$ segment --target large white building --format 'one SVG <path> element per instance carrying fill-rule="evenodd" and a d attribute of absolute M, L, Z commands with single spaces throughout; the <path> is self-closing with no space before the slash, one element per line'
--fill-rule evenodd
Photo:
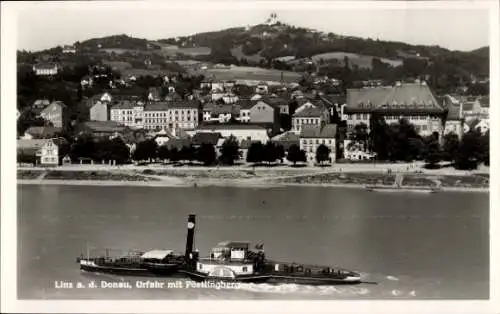
<path fill-rule="evenodd" d="M 195 101 L 168 101 L 166 102 L 161 102 L 149 103 L 145 106 L 144 113 L 144 128 L 148 130 L 164 129 L 174 131 L 181 129 L 187 130 L 197 128 L 199 121 L 199 102 Z"/>
<path fill-rule="evenodd" d="M 396 86 L 354 89 L 349 89 L 347 93 L 347 105 L 342 107 L 342 114 L 347 120 L 348 129 L 351 130 L 358 124 L 363 123 L 370 127 L 370 119 L 371 115 L 376 113 L 383 117 L 388 124 L 398 122 L 401 118 L 405 118 L 414 125 L 418 133 L 423 136 L 427 136 L 435 132 L 441 133 L 443 130 L 443 118 L 445 114 L 445 109 L 440 105 L 430 89 L 425 83 L 418 83 L 414 84 L 397 84 Z"/>
<path fill-rule="evenodd" d="M 50 76 L 57 75 L 60 70 L 60 67 L 55 63 L 48 63 L 44 64 L 39 64 L 33 65 L 33 70 L 37 76 Z"/>
<path fill-rule="evenodd" d="M 144 102 L 137 100 L 122 100 L 112 107 L 110 111 L 111 120 L 135 129 L 142 128 L 144 127 L 143 119 L 144 109 Z"/>

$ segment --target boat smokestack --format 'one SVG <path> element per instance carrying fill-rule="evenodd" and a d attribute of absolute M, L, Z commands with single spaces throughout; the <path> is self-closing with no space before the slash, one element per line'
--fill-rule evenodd
<path fill-rule="evenodd" d="M 196 220 L 196 215 L 192 214 L 190 214 L 188 218 L 187 225 L 187 234 L 186 245 L 185 256 L 186 260 L 190 260 L 190 256 L 193 251 L 194 239 L 195 228 Z"/>

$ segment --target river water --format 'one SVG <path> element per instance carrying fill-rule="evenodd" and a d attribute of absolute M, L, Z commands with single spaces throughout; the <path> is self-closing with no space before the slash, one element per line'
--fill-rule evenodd
<path fill-rule="evenodd" d="M 87 186 L 18 186 L 18 299 L 296 299 L 489 299 L 489 195 L 485 193 L 463 193 L 443 192 L 435 194 L 378 193 L 361 190 L 318 187 L 246 188 L 213 187 L 193 188 L 107 187 Z M 352 286 L 318 287 L 293 285 L 246 284 L 234 289 L 218 289 L 211 287 L 186 288 L 187 282 L 181 282 L 183 288 L 153 289 L 75 289 L 59 289 L 54 282 L 88 283 L 92 281 L 129 281 L 133 285 L 144 278 L 118 277 L 81 273 L 75 260 L 86 248 L 137 249 L 173 249 L 182 253 L 185 247 L 186 219 L 189 213 L 197 213 L 196 246 L 202 255 L 208 254 L 211 247 L 223 240 L 242 240 L 264 244 L 267 256 L 273 259 L 338 266 L 360 272 L 365 280 L 378 283 Z M 162 279 L 163 282 L 174 282 L 180 279 Z"/>

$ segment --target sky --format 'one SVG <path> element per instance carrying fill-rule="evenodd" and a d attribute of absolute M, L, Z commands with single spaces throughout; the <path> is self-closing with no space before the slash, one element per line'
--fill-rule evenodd
<path fill-rule="evenodd" d="M 122 34 L 151 40 L 190 35 L 200 32 L 214 31 L 232 27 L 252 25 L 263 23 L 270 13 L 275 12 L 281 22 L 343 35 L 384 40 L 402 41 L 411 44 L 436 45 L 450 49 L 468 51 L 489 45 L 489 12 L 483 8 L 467 8 L 434 6 L 430 8 L 414 7 L 405 9 L 401 6 L 391 9 L 380 6 L 370 9 L 365 5 L 357 8 L 337 6 L 320 7 L 316 6 L 264 5 L 260 2 L 247 3 L 242 8 L 225 2 L 223 6 L 205 2 L 191 7 L 165 5 L 172 2 L 153 3 L 112 1 L 114 2 L 83 1 L 74 5 L 62 2 L 50 5 L 29 3 L 17 9 L 17 49 L 40 50 L 97 37 Z"/>

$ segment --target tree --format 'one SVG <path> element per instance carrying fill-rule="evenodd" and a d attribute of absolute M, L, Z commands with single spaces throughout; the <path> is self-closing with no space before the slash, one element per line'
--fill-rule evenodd
<path fill-rule="evenodd" d="M 180 155 L 179 151 L 176 147 L 172 147 L 169 151 L 169 157 L 170 161 L 174 162 L 174 163 L 179 161 L 180 159 Z"/>
<path fill-rule="evenodd" d="M 489 166 L 490 152 L 489 142 L 490 138 L 489 129 L 485 134 L 481 136 L 481 143 L 483 154 L 483 158 L 482 160 L 486 166 Z"/>
<path fill-rule="evenodd" d="M 235 161 L 239 159 L 240 155 L 239 154 L 239 145 L 237 139 L 233 136 L 231 136 L 225 140 L 222 145 L 221 152 L 221 159 L 223 163 L 229 165 L 233 165 Z"/>
<path fill-rule="evenodd" d="M 162 145 L 158 147 L 158 158 L 165 161 L 166 160 L 170 159 L 171 155 L 170 156 L 170 151 L 166 145 Z"/>
<path fill-rule="evenodd" d="M 279 144 L 277 144 L 276 147 L 276 159 L 279 159 L 281 164 L 282 162 L 283 164 L 283 158 L 284 160 L 286 153 L 285 155 L 285 150 L 283 145 Z"/>
<path fill-rule="evenodd" d="M 118 137 L 111 139 L 109 144 L 110 153 L 110 159 L 108 160 L 113 160 L 118 164 L 123 164 L 129 161 L 130 157 L 130 152 L 129 148 L 120 137 Z"/>
<path fill-rule="evenodd" d="M 300 150 L 300 148 L 298 145 L 294 144 L 290 146 L 288 150 L 287 159 L 288 160 L 291 162 L 293 162 L 294 166 L 295 166 L 297 162 L 306 162 L 306 156 L 304 151 L 302 150 Z"/>
<path fill-rule="evenodd" d="M 215 148 L 213 144 L 205 143 L 204 143 L 198 148 L 197 153 L 197 157 L 196 159 L 201 162 L 206 166 L 212 165 L 215 163 L 216 159 L 216 153 Z"/>
<path fill-rule="evenodd" d="M 457 155 L 460 143 L 460 141 L 458 135 L 452 132 L 445 135 L 444 134 L 443 141 L 443 160 L 449 161 L 453 161 Z"/>
<path fill-rule="evenodd" d="M 248 150 L 247 157 L 247 162 L 254 163 L 261 163 L 263 160 L 264 151 L 264 147 L 262 143 L 259 141 L 260 142 L 255 142 L 251 144 Z"/>
<path fill-rule="evenodd" d="M 365 123 L 362 123 L 355 125 L 354 130 L 352 135 L 354 140 L 357 142 L 362 143 L 364 148 L 366 149 L 368 138 L 368 127 Z"/>
<path fill-rule="evenodd" d="M 153 139 L 149 139 L 144 141 L 137 143 L 136 148 L 133 154 L 133 159 L 137 161 L 153 159 L 155 159 L 157 155 L 157 143 Z"/>
<path fill-rule="evenodd" d="M 484 148 L 481 144 L 481 134 L 474 130 L 475 131 L 470 131 L 463 136 L 459 146 L 457 154 L 455 158 L 455 168 L 463 170 L 476 169 L 480 161 L 484 159 Z"/>
<path fill-rule="evenodd" d="M 277 158 L 278 160 L 277 148 L 275 143 L 271 141 L 269 141 L 264 145 L 263 152 L 263 161 L 265 161 L 269 163 L 272 163 L 276 161 Z"/>
<path fill-rule="evenodd" d="M 427 143 L 425 157 L 426 167 L 431 168 L 436 168 L 438 162 L 439 163 L 442 159 L 442 153 L 440 147 L 439 141 L 432 137 Z"/>
<path fill-rule="evenodd" d="M 81 158 L 93 158 L 95 154 L 96 145 L 94 140 L 92 136 L 88 134 L 83 134 L 77 138 L 75 142 L 71 146 L 69 152 L 70 158 L 75 161 Z"/>
<path fill-rule="evenodd" d="M 187 161 L 191 162 L 191 161 L 195 160 L 196 151 L 192 145 L 188 145 L 190 146 L 183 146 L 181 150 L 179 152 L 179 159 L 182 161 Z"/>
<path fill-rule="evenodd" d="M 329 154 L 330 156 L 330 148 L 329 148 L 323 144 L 319 145 L 316 151 L 316 161 L 320 164 L 321 164 L 325 161 L 329 160 L 330 159 Z"/>

